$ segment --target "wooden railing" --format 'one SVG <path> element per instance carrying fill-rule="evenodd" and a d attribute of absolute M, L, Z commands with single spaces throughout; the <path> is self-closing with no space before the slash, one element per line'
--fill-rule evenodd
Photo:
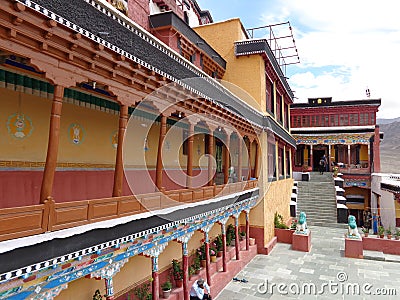
<path fill-rule="evenodd" d="M 258 181 L 255 180 L 215 186 L 208 186 L 195 189 L 186 189 L 167 191 L 163 193 L 159 192 L 145 194 L 101 199 L 97 199 L 60 203 L 55 203 L 53 199 L 49 198 L 44 204 L 21 207 L 0 209 L 0 241 L 29 236 L 88 224 L 106 220 L 114 219 L 160 209 L 176 206 L 186 203 L 198 202 L 218 196 L 223 196 L 250 189 L 257 187 Z"/>

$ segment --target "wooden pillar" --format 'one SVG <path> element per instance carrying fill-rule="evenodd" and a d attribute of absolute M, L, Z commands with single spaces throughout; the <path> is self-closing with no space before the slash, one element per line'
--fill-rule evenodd
<path fill-rule="evenodd" d="M 369 172 L 371 172 L 371 165 L 370 161 L 371 155 L 370 151 L 371 153 L 371 147 L 369 143 L 367 146 L 368 147 L 367 151 L 368 157 L 368 164 Z"/>
<path fill-rule="evenodd" d="M 153 256 L 151 257 L 152 261 L 152 300 L 159 300 L 159 283 L 158 264 L 158 256 Z"/>
<path fill-rule="evenodd" d="M 207 282 L 211 287 L 211 281 L 210 264 L 210 249 L 209 236 L 208 232 L 205 232 L 205 243 L 206 261 L 206 276 Z"/>
<path fill-rule="evenodd" d="M 350 168 L 351 160 L 351 145 L 349 145 L 351 144 L 347 145 L 348 155 L 348 168 Z"/>
<path fill-rule="evenodd" d="M 54 92 L 50 122 L 49 133 L 48 146 L 46 160 L 41 188 L 40 201 L 42 204 L 49 197 L 52 195 L 52 191 L 53 187 L 54 177 L 57 164 L 58 149 L 59 145 L 60 129 L 61 118 L 62 104 L 64 92 L 64 87 L 59 85 L 54 85 Z"/>
<path fill-rule="evenodd" d="M 189 129 L 187 145 L 188 145 L 187 166 L 187 175 L 186 186 L 187 188 L 191 188 L 192 187 L 193 167 L 193 153 L 194 133 L 194 124 L 190 123 L 189 124 Z"/>
<path fill-rule="evenodd" d="M 161 115 L 161 120 L 160 127 L 159 140 L 157 157 L 156 170 L 156 186 L 158 190 L 162 190 L 162 184 L 163 186 L 162 177 L 163 169 L 162 154 L 164 141 L 166 133 L 166 125 L 167 119 L 166 115 L 162 114 Z"/>
<path fill-rule="evenodd" d="M 208 137 L 208 161 L 208 185 L 210 186 L 214 185 L 214 171 L 213 164 L 214 146 L 214 140 L 213 129 L 210 129 L 210 131 Z"/>
<path fill-rule="evenodd" d="M 225 154 L 224 171 L 224 184 L 227 184 L 229 180 L 229 171 L 230 155 L 229 151 L 230 143 L 230 132 L 226 133 L 226 138 L 225 143 L 226 143 L 224 147 Z"/>
<path fill-rule="evenodd" d="M 259 170 L 259 156 L 260 154 L 258 142 L 256 140 L 255 162 L 253 177 L 256 178 L 260 177 L 258 176 Z"/>
<path fill-rule="evenodd" d="M 238 181 L 242 181 L 242 144 L 243 140 L 239 134 L 238 135 L 238 168 L 237 173 Z"/>
<path fill-rule="evenodd" d="M 113 282 L 113 279 L 111 278 L 105 278 L 105 283 L 106 295 L 106 300 L 114 300 Z"/>
<path fill-rule="evenodd" d="M 236 260 L 240 260 L 240 247 L 239 230 L 239 214 L 236 218 L 235 216 L 235 244 Z"/>
<path fill-rule="evenodd" d="M 250 229 L 249 216 L 249 211 L 245 211 L 246 223 L 246 250 L 249 250 Z"/>
<path fill-rule="evenodd" d="M 227 270 L 227 253 L 226 236 L 226 228 L 225 223 L 221 223 L 221 232 L 222 236 L 223 250 L 222 258 L 223 268 L 223 272 L 226 272 Z"/>
<path fill-rule="evenodd" d="M 283 164 L 283 170 L 282 175 L 283 173 L 283 179 L 286 179 L 287 175 L 287 168 L 288 168 L 287 164 L 286 149 L 286 144 L 285 146 L 284 144 L 282 153 L 283 157 L 282 156 Z"/>
<path fill-rule="evenodd" d="M 118 143 L 117 147 L 116 160 L 114 176 L 113 197 L 118 197 L 122 196 L 123 181 L 124 177 L 123 166 L 123 143 L 128 121 L 128 105 L 121 105 L 120 108 L 119 126 L 118 135 Z"/>
<path fill-rule="evenodd" d="M 251 152 L 252 141 L 249 138 L 249 146 L 247 150 L 248 150 L 248 173 L 247 180 L 250 180 L 252 171 L 252 167 L 251 162 L 252 161 Z"/>
<path fill-rule="evenodd" d="M 187 242 L 183 242 L 182 245 L 182 258 L 183 278 L 183 286 L 184 300 L 189 300 L 190 298 L 189 294 L 190 290 L 188 278 L 189 270 L 188 251 L 187 245 L 189 244 Z"/>

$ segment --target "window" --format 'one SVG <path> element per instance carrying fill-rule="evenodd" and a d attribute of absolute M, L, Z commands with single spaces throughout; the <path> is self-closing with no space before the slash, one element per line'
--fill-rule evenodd
<path fill-rule="evenodd" d="M 288 149 L 286 152 L 286 175 L 289 176 L 290 174 L 291 166 L 290 155 Z"/>
<path fill-rule="evenodd" d="M 187 130 L 183 130 L 182 133 L 183 143 L 182 145 L 183 155 L 188 155 L 188 132 Z"/>
<path fill-rule="evenodd" d="M 375 125 L 375 113 L 371 113 L 370 116 L 370 125 Z"/>
<path fill-rule="evenodd" d="M 360 113 L 360 119 L 359 124 L 362 125 L 368 125 L 368 113 Z"/>
<path fill-rule="evenodd" d="M 206 154 L 210 154 L 208 150 L 209 150 L 209 143 L 210 135 L 208 134 L 204 134 L 204 153 Z"/>
<path fill-rule="evenodd" d="M 359 125 L 358 122 L 358 114 L 351 114 L 349 115 L 350 117 L 349 125 L 353 126 L 355 125 Z"/>
<path fill-rule="evenodd" d="M 281 121 L 281 106 L 282 96 L 279 94 L 277 94 L 276 112 L 276 116 L 278 121 Z"/>
<path fill-rule="evenodd" d="M 279 175 L 282 176 L 284 175 L 284 149 L 282 148 L 278 148 L 279 152 L 278 150 L 279 156 L 278 155 L 279 166 Z"/>
<path fill-rule="evenodd" d="M 266 79 L 266 108 L 269 112 L 273 113 L 273 85 L 271 81 L 270 81 L 268 77 Z"/>
<path fill-rule="evenodd" d="M 274 85 L 271 81 L 270 91 L 271 97 L 271 106 L 270 111 L 273 113 L 271 114 L 275 114 L 275 106 L 274 91 Z"/>
<path fill-rule="evenodd" d="M 348 116 L 347 114 L 345 115 L 340 115 L 340 126 L 348 126 Z"/>
<path fill-rule="evenodd" d="M 276 177 L 276 167 L 275 156 L 276 158 L 275 149 L 275 144 L 273 143 L 268 143 L 268 178 L 272 179 L 272 178 Z"/>
<path fill-rule="evenodd" d="M 289 126 L 289 106 L 288 104 L 284 104 L 285 106 L 284 112 L 285 116 L 285 123 L 284 125 L 287 129 Z"/>

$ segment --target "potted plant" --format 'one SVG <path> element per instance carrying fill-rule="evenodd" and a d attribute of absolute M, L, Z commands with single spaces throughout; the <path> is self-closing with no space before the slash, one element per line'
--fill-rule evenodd
<path fill-rule="evenodd" d="M 172 284 L 170 280 L 168 280 L 161 285 L 161 286 L 163 293 L 163 298 L 167 299 L 170 295 L 172 288 Z"/>
<path fill-rule="evenodd" d="M 283 216 L 279 214 L 276 212 L 275 211 L 274 220 L 274 224 L 275 228 L 282 229 L 289 229 L 289 228 L 283 221 Z"/>
<path fill-rule="evenodd" d="M 241 231 L 240 230 L 239 235 L 240 240 L 244 240 L 246 236 L 246 232 L 245 231 Z"/>
<path fill-rule="evenodd" d="M 335 166 L 332 168 L 333 172 L 333 177 L 337 177 L 339 172 L 339 167 L 337 166 Z"/>
<path fill-rule="evenodd" d="M 363 232 L 365 237 L 368 237 L 369 233 L 369 228 L 363 227 L 362 228 L 362 232 Z"/>
<path fill-rule="evenodd" d="M 195 269 L 193 265 L 190 265 L 188 269 L 189 279 L 190 281 L 192 277 L 195 273 Z"/>
<path fill-rule="evenodd" d="M 150 292 L 150 285 L 148 282 L 134 288 L 134 293 L 138 300 L 148 300 L 152 298 L 152 294 Z"/>
<path fill-rule="evenodd" d="M 388 239 L 391 239 L 392 237 L 392 233 L 390 225 L 388 229 L 386 229 L 386 235 Z"/>
<path fill-rule="evenodd" d="M 378 235 L 380 238 L 384 238 L 384 231 L 385 231 L 383 226 L 378 226 Z"/>
<path fill-rule="evenodd" d="M 400 240 L 400 229 L 398 228 L 396 228 L 395 231 L 395 240 Z"/>
<path fill-rule="evenodd" d="M 94 300 L 102 300 L 103 298 L 99 289 L 97 289 L 94 294 L 92 298 Z"/>
<path fill-rule="evenodd" d="M 222 256 L 223 248 L 223 241 L 222 236 L 221 234 L 217 236 L 214 241 L 214 244 L 217 251 L 217 256 L 220 257 Z"/>
<path fill-rule="evenodd" d="M 198 254 L 196 254 L 193 259 L 193 261 L 192 265 L 195 271 L 195 274 L 199 274 L 200 273 L 201 265 L 200 258 Z"/>
<path fill-rule="evenodd" d="M 204 244 L 197 250 L 197 255 L 199 260 L 200 260 L 201 265 L 204 269 L 206 266 L 206 259 L 205 244 Z"/>
<path fill-rule="evenodd" d="M 235 229 L 234 225 L 230 224 L 229 224 L 226 231 L 226 244 L 232 246 L 236 245 L 235 244 Z"/>
<path fill-rule="evenodd" d="M 183 283 L 183 271 L 181 267 L 181 264 L 175 259 L 173 259 L 172 262 L 172 274 L 175 281 L 177 287 L 182 287 Z"/>
<path fill-rule="evenodd" d="M 216 262 L 217 260 L 217 252 L 215 248 L 210 248 L 210 258 L 211 262 Z"/>

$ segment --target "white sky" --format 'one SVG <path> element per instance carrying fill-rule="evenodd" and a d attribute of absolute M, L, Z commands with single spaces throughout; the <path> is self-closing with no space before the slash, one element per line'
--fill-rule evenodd
<path fill-rule="evenodd" d="M 306 102 L 308 97 L 327 97 L 332 96 L 334 101 L 366 99 L 366 87 L 370 89 L 372 98 L 382 98 L 382 103 L 378 118 L 393 118 L 400 117 L 400 107 L 398 103 L 400 83 L 398 73 L 400 69 L 400 0 L 338 0 L 334 1 L 318 0 L 197 0 L 201 8 L 210 10 L 215 22 L 230 18 L 239 17 L 246 28 L 254 27 L 289 21 L 292 26 L 300 58 L 301 64 L 288 67 L 287 72 L 289 83 L 295 92 L 296 102 Z"/>

